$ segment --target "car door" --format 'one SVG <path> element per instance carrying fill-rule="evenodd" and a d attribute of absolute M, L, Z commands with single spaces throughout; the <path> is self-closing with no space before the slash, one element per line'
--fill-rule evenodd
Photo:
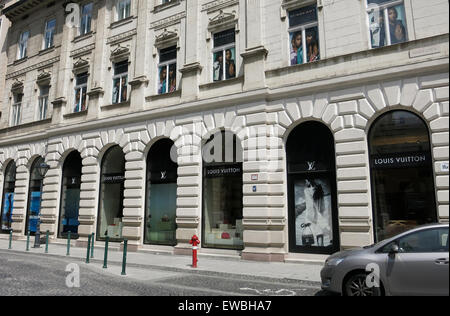
<path fill-rule="evenodd" d="M 448 246 L 448 228 L 430 228 L 404 236 L 395 241 L 399 247 L 399 252 L 395 254 L 389 254 L 387 263 L 386 272 L 390 293 L 394 295 L 449 295 L 449 267 L 448 263 L 449 259 Z"/>

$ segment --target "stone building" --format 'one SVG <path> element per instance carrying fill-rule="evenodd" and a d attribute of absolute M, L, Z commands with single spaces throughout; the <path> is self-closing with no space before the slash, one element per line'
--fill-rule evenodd
<path fill-rule="evenodd" d="M 78 1 L 20 0 L 2 10 L 11 24 L 6 43 L 7 67 L 0 121 L 0 181 L 3 233 L 12 229 L 16 239 L 38 230 L 50 232 L 52 242 L 63 242 L 69 231 L 82 244 L 92 232 L 100 244 L 107 236 L 118 245 L 125 237 L 133 250 L 162 251 L 184 254 L 190 251 L 189 241 L 195 233 L 201 240 L 201 253 L 265 261 L 322 260 L 334 251 L 373 243 L 407 228 L 430 222 L 449 222 L 449 175 L 448 0 L 390 0 L 118 0 Z M 36 170 L 43 161 L 51 167 L 43 180 Z"/>

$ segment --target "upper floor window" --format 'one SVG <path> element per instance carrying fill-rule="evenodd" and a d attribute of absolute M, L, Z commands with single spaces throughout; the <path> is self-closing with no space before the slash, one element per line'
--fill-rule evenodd
<path fill-rule="evenodd" d="M 167 48 L 160 50 L 159 59 L 160 63 L 158 69 L 159 75 L 158 90 L 158 94 L 163 94 L 168 92 L 172 92 L 176 91 L 176 85 L 177 87 L 176 79 L 176 75 L 177 47 L 175 46 Z"/>
<path fill-rule="evenodd" d="M 317 7 L 316 4 L 304 7 L 289 12 L 289 27 L 290 49 L 290 65 L 294 65 L 317 61 L 320 57 L 318 29 Z"/>
<path fill-rule="evenodd" d="M 229 29 L 229 30 L 214 34 L 213 62 L 213 81 L 220 81 L 237 77 L 236 76 L 236 66 L 235 62 L 236 58 L 235 39 L 235 29 Z"/>
<path fill-rule="evenodd" d="M 29 31 L 26 31 L 20 34 L 18 50 L 18 59 L 21 59 L 26 57 L 27 55 L 27 48 L 29 36 Z"/>
<path fill-rule="evenodd" d="M 23 94 L 21 93 L 16 93 L 18 94 L 14 94 L 13 99 L 14 97 L 14 102 L 12 108 L 12 126 L 16 126 L 20 125 L 21 121 L 21 114 L 22 102 Z"/>
<path fill-rule="evenodd" d="M 86 103 L 87 95 L 87 91 L 88 73 L 83 73 L 76 76 L 75 97 L 75 103 L 73 112 L 76 113 L 81 112 L 87 110 L 87 101 Z"/>
<path fill-rule="evenodd" d="M 40 93 L 38 103 L 38 120 L 43 120 L 47 118 L 48 107 L 48 103 L 50 86 L 46 85 L 47 86 L 41 86 L 40 89 Z"/>
<path fill-rule="evenodd" d="M 405 10 L 403 0 L 367 0 L 367 11 L 369 22 L 370 37 L 371 43 L 371 49 L 404 42 L 408 40 L 407 28 Z"/>
<path fill-rule="evenodd" d="M 57 20 L 53 19 L 46 22 L 43 49 L 47 49 L 53 47 L 54 45 L 54 37 L 56 25 L 56 21 Z"/>
<path fill-rule="evenodd" d="M 81 15 L 80 31 L 80 35 L 84 35 L 90 32 L 91 31 L 92 15 L 93 7 L 93 3 L 89 3 L 82 6 Z"/>
<path fill-rule="evenodd" d="M 113 98 L 112 103 L 115 104 L 125 102 L 127 101 L 127 95 L 128 73 L 128 60 L 123 61 L 114 64 L 113 90 Z"/>
<path fill-rule="evenodd" d="M 130 17 L 131 11 L 131 0 L 119 0 L 118 3 L 117 7 L 118 15 L 118 19 L 119 21 L 127 18 Z"/>

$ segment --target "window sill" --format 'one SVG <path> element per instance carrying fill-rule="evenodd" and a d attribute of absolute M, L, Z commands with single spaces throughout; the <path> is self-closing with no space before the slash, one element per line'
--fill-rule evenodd
<path fill-rule="evenodd" d="M 51 123 L 52 119 L 51 117 L 43 120 L 40 120 L 27 123 L 20 123 L 20 124 L 8 127 L 1 131 L 7 131 L 7 132 L 16 130 L 23 129 L 30 127 L 44 125 L 50 123 Z"/>
<path fill-rule="evenodd" d="M 162 94 L 153 95 L 149 96 L 146 97 L 146 101 L 149 102 L 167 99 L 175 97 L 181 97 L 181 89 L 180 89 L 173 92 Z"/>
<path fill-rule="evenodd" d="M 161 4 L 154 7 L 153 13 L 157 13 L 165 10 L 171 7 L 172 7 L 176 6 L 180 4 L 180 0 L 173 0 L 167 3 Z"/>
<path fill-rule="evenodd" d="M 55 50 L 55 46 L 53 46 L 48 48 L 47 48 L 39 51 L 38 54 L 40 56 L 47 54 L 54 51 Z"/>
<path fill-rule="evenodd" d="M 83 110 L 85 111 L 76 112 L 65 114 L 63 116 L 64 119 L 68 119 L 77 117 L 81 117 L 86 116 L 88 111 L 87 110 Z"/>
<path fill-rule="evenodd" d="M 117 21 L 114 22 L 110 24 L 109 28 L 112 29 L 131 23 L 135 18 L 134 16 L 131 16 L 124 19 Z"/>
<path fill-rule="evenodd" d="M 28 56 L 24 57 L 20 59 L 17 59 L 16 62 L 15 60 L 13 64 L 14 66 L 17 65 L 24 63 L 28 60 Z"/>
<path fill-rule="evenodd" d="M 129 107 L 130 105 L 130 100 L 127 101 L 119 103 L 105 105 L 101 106 L 101 109 L 104 110 L 110 110 L 118 108 L 122 108 Z"/>
<path fill-rule="evenodd" d="M 204 84 L 199 87 L 201 90 L 205 90 L 224 87 L 225 86 L 229 86 L 238 83 L 243 83 L 244 81 L 244 76 L 240 76 L 240 77 L 220 81 L 216 81 L 211 83 Z"/>
<path fill-rule="evenodd" d="M 72 42 L 75 43 L 80 42 L 84 40 L 88 39 L 92 37 L 94 33 L 95 32 L 91 31 L 85 34 L 81 35 L 75 37 Z"/>

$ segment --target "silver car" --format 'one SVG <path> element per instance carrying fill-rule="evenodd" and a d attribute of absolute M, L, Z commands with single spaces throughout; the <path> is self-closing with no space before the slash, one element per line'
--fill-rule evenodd
<path fill-rule="evenodd" d="M 321 273 L 322 289 L 348 296 L 406 295 L 449 295 L 449 243 L 448 239 L 449 229 L 449 224 L 432 224 L 410 230 L 371 246 L 339 252 L 332 255 L 327 259 Z"/>

